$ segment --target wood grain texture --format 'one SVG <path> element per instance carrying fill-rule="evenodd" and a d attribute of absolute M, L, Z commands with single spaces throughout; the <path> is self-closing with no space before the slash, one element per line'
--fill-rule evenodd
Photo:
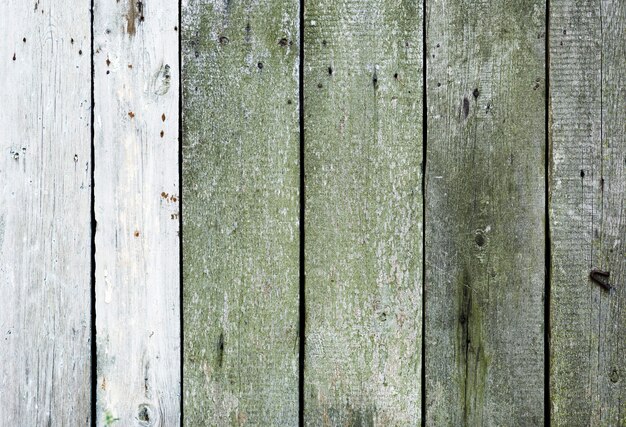
<path fill-rule="evenodd" d="M 91 171 L 90 156 L 90 32 L 89 2 L 84 0 L 70 1 L 37 0 L 32 2 L 0 1 L 0 26 L 3 36 L 0 45 L 0 88 L 2 95 L 0 119 L 0 286 L 2 293 L 0 300 L 0 426 L 90 425 L 90 249 L 91 245 L 90 200 Z"/>
<path fill-rule="evenodd" d="M 545 130 L 545 2 L 541 0 L 500 0 L 490 1 L 432 0 L 427 3 L 427 65 L 428 133 L 426 183 L 426 398 L 427 425 L 541 425 L 544 417 L 544 382 Z"/>
<path fill-rule="evenodd" d="M 178 143 L 178 4 L 170 1 L 99 1 L 94 3 L 94 75 L 95 119 L 94 140 L 96 240 L 97 410 L 97 425 L 172 426 L 180 424 L 180 328 Z"/>
<path fill-rule="evenodd" d="M 183 210 L 184 306 L 184 418 L 185 425 L 261 425 L 296 426 L 298 418 L 299 184 L 299 111 L 298 90 L 299 2 L 291 0 L 225 1 L 185 0 L 182 8 L 183 102 L 183 180 L 185 189 Z"/>
<path fill-rule="evenodd" d="M 306 284 L 306 339 L 304 412 L 306 425 L 419 425 L 421 402 L 422 230 L 422 2 L 356 0 L 350 1 L 315 0 L 306 3 L 305 16 L 304 114 L 305 136 L 306 233 L 305 252 Z"/>
<path fill-rule="evenodd" d="M 550 167 L 550 222 L 552 253 L 551 314 L 551 411 L 553 426 L 626 425 L 626 359 L 625 352 L 626 334 L 625 289 L 626 269 L 626 211 L 624 206 L 626 186 L 626 46 L 624 42 L 626 23 L 626 4 L 620 0 L 582 1 L 551 0 L 550 55 L 551 158 Z M 615 287 L 614 292 L 608 292 L 588 278 L 593 268 L 610 271 L 610 281 Z"/>

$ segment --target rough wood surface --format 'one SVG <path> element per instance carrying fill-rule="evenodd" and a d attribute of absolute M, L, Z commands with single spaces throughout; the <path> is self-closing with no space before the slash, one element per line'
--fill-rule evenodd
<path fill-rule="evenodd" d="M 426 401 L 427 425 L 541 425 L 544 417 L 544 366 L 545 144 L 545 2 L 541 0 L 499 0 L 491 1 L 432 0 L 427 2 L 427 72 L 428 128 L 426 194 Z"/>
<path fill-rule="evenodd" d="M 299 61 L 298 2 L 291 0 L 266 0 L 238 2 L 198 0 L 184 0 L 182 13 L 183 95 L 183 171 L 184 193 L 183 216 L 184 302 L 184 421 L 186 425 L 297 425 L 298 416 L 299 182 L 298 65 Z"/>
<path fill-rule="evenodd" d="M 304 118 L 305 132 L 306 237 L 305 246 L 306 292 L 305 425 L 419 425 L 421 401 L 422 231 L 422 13 L 421 2 L 316 0 L 307 2 L 305 12 Z"/>
<path fill-rule="evenodd" d="M 97 411 L 97 425 L 174 426 L 180 422 L 180 328 L 179 248 L 178 103 L 178 4 L 170 1 L 96 1 L 94 6 L 95 136 L 94 143 L 96 239 Z"/>
<path fill-rule="evenodd" d="M 553 426 L 626 425 L 626 314 L 624 310 L 626 269 L 626 211 L 624 206 L 626 186 L 626 45 L 625 41 L 626 3 L 620 0 L 578 1 L 552 0 L 551 5 L 550 51 L 551 105 L 550 222 L 552 250 L 551 317 L 551 410 Z M 609 281 L 616 289 L 610 293 L 589 279 L 592 268 L 611 272 Z"/>
<path fill-rule="evenodd" d="M 3 35 L 0 44 L 0 88 L 2 95 L 0 115 L 0 286 L 2 293 L 0 300 L 0 426 L 90 425 L 90 255 L 91 241 L 90 212 L 91 179 L 90 144 L 90 30 L 89 2 L 84 0 L 70 1 L 37 0 L 32 2 L 0 1 L 0 26 Z"/>

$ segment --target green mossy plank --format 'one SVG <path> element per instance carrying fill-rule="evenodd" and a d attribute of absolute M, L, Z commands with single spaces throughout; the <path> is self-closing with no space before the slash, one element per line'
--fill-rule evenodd
<path fill-rule="evenodd" d="M 299 3 L 291 0 L 267 0 L 236 2 L 189 0 L 182 5 L 183 104 L 183 278 L 184 352 L 183 405 L 185 425 L 297 425 L 298 414 L 299 212 L 299 111 L 298 95 L 299 33 Z"/>
<path fill-rule="evenodd" d="M 306 2 L 304 59 L 305 193 L 306 348 L 304 384 L 304 421 L 306 425 L 419 425 L 421 403 L 422 207 L 422 2 L 412 2 L 360 0 L 354 1 L 315 0 Z"/>
<path fill-rule="evenodd" d="M 427 112 L 428 130 L 426 180 L 426 250 L 426 325 L 426 425 L 541 425 L 544 417 L 544 298 L 545 272 L 545 0 L 448 1 L 433 0 L 427 2 Z"/>
<path fill-rule="evenodd" d="M 624 351 L 626 340 L 626 290 L 624 286 L 626 277 L 626 212 L 625 205 L 626 173 L 625 169 L 626 149 L 626 46 L 624 35 L 626 24 L 626 3 L 620 0 L 596 1 L 552 0 L 550 4 L 550 105 L 551 109 L 550 224 L 552 253 L 551 274 L 551 362 L 550 385 L 552 426 L 626 426 L 626 357 Z M 609 281 L 616 289 L 609 293 L 590 279 L 591 269 L 610 271 Z"/>

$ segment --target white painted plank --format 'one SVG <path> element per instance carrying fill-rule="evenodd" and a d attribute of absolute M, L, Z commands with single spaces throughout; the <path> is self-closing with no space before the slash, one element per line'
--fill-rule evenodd
<path fill-rule="evenodd" d="M 3 34 L 0 46 L 0 88 L 2 96 L 0 115 L 0 290 L 0 426 L 89 425 L 90 417 L 90 176 L 90 54 L 89 0 L 38 0 L 30 2 L 0 1 L 0 26 Z"/>
<path fill-rule="evenodd" d="M 180 330 L 179 307 L 179 259 L 178 116 L 178 3 L 173 1 L 109 1 L 97 0 L 94 9 L 95 160 L 96 274 L 97 375 L 97 425 L 104 425 L 115 420 L 121 425 L 177 425 L 180 421 Z"/>

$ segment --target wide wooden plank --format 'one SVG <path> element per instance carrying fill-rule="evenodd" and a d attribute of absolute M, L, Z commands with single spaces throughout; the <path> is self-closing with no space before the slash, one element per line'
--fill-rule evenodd
<path fill-rule="evenodd" d="M 306 3 L 304 59 L 305 193 L 306 343 L 304 399 L 305 425 L 419 425 L 421 413 L 422 207 L 422 2 L 313 0 Z"/>
<path fill-rule="evenodd" d="M 183 214 L 184 330 L 184 423 L 189 426 L 208 425 L 297 425 L 298 416 L 299 282 L 299 105 L 298 97 L 299 31 L 299 3 L 293 0 L 266 0 L 235 2 L 184 0 L 182 9 L 183 101 L 183 172 L 184 194 Z"/>
<path fill-rule="evenodd" d="M 95 238 L 97 355 L 97 425 L 142 425 L 176 425 L 180 423 L 180 355 L 179 212 L 178 139 L 179 104 L 178 75 L 178 4 L 168 0 L 140 1 L 111 1 L 97 0 L 94 4 L 94 80 L 95 111 L 94 148 L 95 214 L 97 225 Z"/>
<path fill-rule="evenodd" d="M 626 425 L 626 379 L 624 345 L 626 341 L 625 283 L 626 273 L 626 212 L 625 208 L 626 174 L 625 168 L 626 152 L 626 3 L 620 0 L 590 1 L 552 0 L 550 14 L 550 95 L 551 127 L 550 223 L 552 255 L 551 310 L 551 370 L 550 381 L 552 422 L 556 426 Z M 610 272 L 609 282 L 615 287 L 610 293 L 589 278 L 593 269 Z"/>
<path fill-rule="evenodd" d="M 0 286 L 0 424 L 9 426 L 90 425 L 90 359 L 91 183 L 90 134 L 91 119 L 90 24 L 89 0 L 38 0 L 33 2 L 0 1 L 0 26 L 3 35 L 0 45 L 0 89 L 3 93 L 0 120 Z"/>
<path fill-rule="evenodd" d="M 426 340 L 426 407 L 427 425 L 541 425 L 544 417 L 544 395 L 545 173 L 545 0 L 496 0 L 492 1 L 430 0 L 427 4 L 427 107 L 428 133 L 426 179 Z"/>

